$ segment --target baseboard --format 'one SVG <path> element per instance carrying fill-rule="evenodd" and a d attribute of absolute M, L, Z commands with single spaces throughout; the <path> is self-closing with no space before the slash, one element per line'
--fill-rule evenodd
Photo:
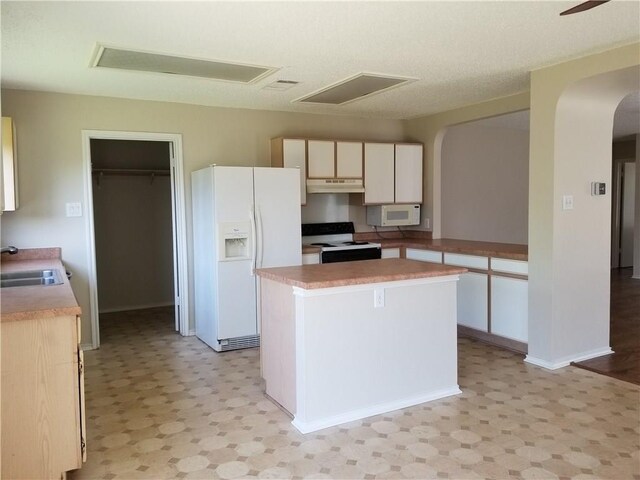
<path fill-rule="evenodd" d="M 195 329 L 190 329 L 188 332 L 187 336 L 195 336 L 196 334 L 196 333 Z"/>
<path fill-rule="evenodd" d="M 164 302 L 162 303 L 145 304 L 139 305 L 135 305 L 123 307 L 119 307 L 104 309 L 99 310 L 99 314 L 115 313 L 129 311 L 148 309 L 154 308 L 174 306 L 174 302 Z"/>
<path fill-rule="evenodd" d="M 614 353 L 610 347 L 603 348 L 581 353 L 581 354 L 565 357 L 552 362 L 527 355 L 525 358 L 525 362 L 550 370 L 554 370 L 568 366 L 573 362 L 579 362 L 602 356 Z"/>
<path fill-rule="evenodd" d="M 398 401 L 394 401 L 376 405 L 371 407 L 355 410 L 321 420 L 306 422 L 296 418 L 292 421 L 293 426 L 303 434 L 314 432 L 320 430 L 345 423 L 401 409 L 446 397 L 456 395 L 462 393 L 458 385 L 452 387 L 435 391 L 424 395 Z"/>
<path fill-rule="evenodd" d="M 93 350 L 95 349 L 92 343 L 82 343 L 81 342 L 80 347 L 83 351 L 88 351 Z"/>

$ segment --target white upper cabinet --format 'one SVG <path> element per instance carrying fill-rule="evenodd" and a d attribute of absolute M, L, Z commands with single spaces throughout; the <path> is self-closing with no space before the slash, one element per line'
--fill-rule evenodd
<path fill-rule="evenodd" d="M 365 188 L 364 201 L 365 204 L 385 204 L 394 203 L 394 144 L 390 143 L 365 143 L 364 146 L 364 184 Z"/>
<path fill-rule="evenodd" d="M 331 141 L 308 140 L 308 178 L 335 178 L 335 142 Z"/>
<path fill-rule="evenodd" d="M 362 142 L 348 142 L 338 141 L 336 144 L 336 150 L 337 178 L 363 178 L 363 146 Z"/>
<path fill-rule="evenodd" d="M 395 203 L 422 203 L 423 193 L 422 187 L 423 183 L 423 146 L 419 144 L 395 144 Z"/>
<path fill-rule="evenodd" d="M 18 207 L 17 178 L 17 168 L 15 146 L 15 133 L 12 119 L 8 117 L 2 117 L 2 161 L 0 167 L 0 214 L 4 211 L 15 211 Z"/>
<path fill-rule="evenodd" d="M 301 204 L 306 205 L 306 140 L 302 139 L 290 139 L 276 138 L 271 140 L 271 165 L 274 167 L 297 168 L 300 170 L 300 190 Z"/>

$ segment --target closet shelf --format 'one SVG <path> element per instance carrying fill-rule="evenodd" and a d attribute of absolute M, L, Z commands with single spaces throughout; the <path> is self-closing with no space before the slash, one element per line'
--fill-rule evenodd
<path fill-rule="evenodd" d="M 93 169 L 92 172 L 94 174 L 117 175 L 146 175 L 169 176 L 170 174 L 170 169 L 155 169 L 157 170 L 149 169 Z"/>

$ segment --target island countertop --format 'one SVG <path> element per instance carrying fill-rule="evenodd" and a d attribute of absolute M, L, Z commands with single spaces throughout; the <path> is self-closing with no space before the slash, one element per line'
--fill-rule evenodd
<path fill-rule="evenodd" d="M 314 289 L 375 283 L 434 277 L 460 274 L 467 272 L 466 268 L 445 265 L 397 258 L 333 263 L 259 269 L 255 272 L 261 277 L 305 289 Z"/>

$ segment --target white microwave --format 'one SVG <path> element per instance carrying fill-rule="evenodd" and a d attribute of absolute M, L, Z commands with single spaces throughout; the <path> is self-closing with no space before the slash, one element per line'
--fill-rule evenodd
<path fill-rule="evenodd" d="M 396 205 L 387 205 L 367 206 L 367 224 L 371 226 L 397 226 L 420 225 L 420 205 L 416 204 L 398 204 Z"/>

